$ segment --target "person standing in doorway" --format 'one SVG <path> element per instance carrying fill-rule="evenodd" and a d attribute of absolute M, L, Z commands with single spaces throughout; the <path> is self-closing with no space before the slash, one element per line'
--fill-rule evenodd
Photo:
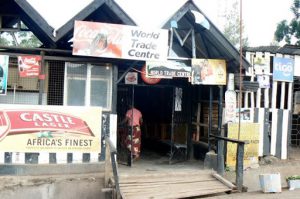
<path fill-rule="evenodd" d="M 126 146 L 129 151 L 132 152 L 133 160 L 137 160 L 140 156 L 141 144 L 141 126 L 143 122 L 142 115 L 142 113 L 132 105 L 129 105 L 129 109 L 126 113 L 125 115 L 125 119 L 121 122 L 122 124 L 125 123 L 127 124 L 128 132 L 125 142 L 126 142 Z M 131 137 L 132 134 L 132 139 Z"/>

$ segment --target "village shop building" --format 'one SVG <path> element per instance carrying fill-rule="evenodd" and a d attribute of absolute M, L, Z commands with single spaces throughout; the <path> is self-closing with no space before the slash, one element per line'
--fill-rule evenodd
<path fill-rule="evenodd" d="M 299 130 L 298 105 L 299 75 L 298 69 L 299 61 L 299 47 L 291 45 L 286 45 L 282 47 L 276 46 L 270 46 L 248 47 L 244 49 L 246 57 L 252 65 L 246 73 L 246 76 L 248 73 L 248 78 L 259 82 L 260 88 L 254 93 L 245 93 L 244 102 L 244 106 L 254 109 L 256 122 L 260 123 L 260 145 L 259 156 L 273 155 L 281 159 L 287 159 L 289 156 L 289 150 L 293 147 L 299 146 Z"/>
<path fill-rule="evenodd" d="M 72 49 L 70 41 L 73 37 L 74 29 L 74 21 L 90 21 L 111 24 L 118 24 L 135 26 L 140 25 L 135 23 L 121 7 L 113 1 L 94 1 L 59 29 L 55 31 L 26 1 L 16 0 L 5 0 L 1 6 L 2 24 L 2 29 L 8 28 L 15 30 L 12 25 L 21 20 L 39 39 L 44 45 L 40 48 L 1 47 L 1 55 L 9 55 L 9 68 L 7 94 L 0 97 L 1 104 L 24 104 L 70 106 L 101 106 L 103 111 L 102 120 L 101 144 L 106 135 L 117 136 L 116 122 L 124 116 L 126 106 L 133 103 L 142 111 L 145 122 L 142 130 L 143 134 L 142 142 L 144 147 L 152 150 L 167 153 L 175 143 L 184 149 L 183 154 L 184 159 L 195 158 L 200 158 L 214 142 L 208 138 L 210 134 L 218 135 L 221 130 L 222 110 L 226 85 L 192 85 L 186 77 L 182 78 L 162 79 L 155 84 L 148 84 L 146 78 L 140 76 L 146 61 L 87 56 L 78 56 L 72 55 Z M 170 47 L 168 54 L 169 59 L 182 62 L 189 66 L 192 58 L 217 59 L 225 60 L 227 73 L 239 73 L 239 53 L 225 38 L 222 34 L 192 1 L 187 1 L 167 22 L 158 28 L 168 30 Z M 16 152 L 11 153 L 8 149 L 0 160 L 4 163 L 58 163 L 95 162 L 103 160 L 103 155 L 96 152 L 89 153 L 55 152 L 36 153 Z M 18 63 L 16 58 L 20 55 L 42 55 L 42 76 L 34 78 L 20 78 L 18 74 Z M 128 72 L 138 72 L 137 84 L 125 84 L 125 77 Z M 181 96 L 181 104 L 180 111 L 175 111 L 176 94 Z M 201 24 L 195 22 L 198 14 L 202 14 L 206 20 Z M 250 63 L 243 59 L 243 67 L 248 68 Z M 7 19 L 6 15 L 13 16 Z M 104 150 L 102 143 L 102 153 Z"/>

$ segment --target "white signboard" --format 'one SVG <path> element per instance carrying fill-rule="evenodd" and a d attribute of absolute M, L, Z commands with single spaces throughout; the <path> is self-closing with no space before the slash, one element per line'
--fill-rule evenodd
<path fill-rule="evenodd" d="M 115 24 L 81 21 L 75 21 L 73 44 L 73 55 L 91 56 L 98 57 L 119 58 L 135 60 L 167 60 L 168 46 L 168 30 L 148 28 L 144 28 L 133 26 Z"/>

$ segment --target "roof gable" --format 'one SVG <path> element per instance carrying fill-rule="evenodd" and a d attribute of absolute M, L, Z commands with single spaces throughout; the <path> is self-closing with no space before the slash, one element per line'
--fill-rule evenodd
<path fill-rule="evenodd" d="M 187 31 L 191 28 L 195 30 L 196 50 L 196 58 L 225 59 L 227 63 L 230 70 L 235 71 L 240 64 L 240 55 L 238 51 L 225 37 L 217 28 L 199 8 L 195 4 L 192 0 L 188 0 L 182 7 L 178 9 L 170 19 L 161 27 L 167 29 L 171 28 L 171 22 L 176 21 L 178 25 L 177 30 Z M 206 25 L 201 25 L 195 22 L 196 19 L 192 11 L 196 11 L 200 13 L 206 19 L 210 26 L 208 30 L 204 26 Z M 186 50 L 190 51 L 189 55 L 192 55 L 192 51 L 193 45 L 191 39 L 187 41 Z M 243 67 L 247 69 L 250 65 L 247 60 L 243 57 Z M 183 32 L 181 36 L 185 35 Z"/>
<path fill-rule="evenodd" d="M 70 46 L 67 42 L 73 37 L 74 23 L 75 20 L 88 21 L 93 21 L 110 23 L 121 24 L 131 25 L 135 25 L 135 23 L 124 11 L 121 7 L 113 1 L 111 0 L 95 0 L 71 19 L 64 25 L 56 31 L 56 36 L 55 41 L 58 45 L 62 47 L 66 46 Z"/>

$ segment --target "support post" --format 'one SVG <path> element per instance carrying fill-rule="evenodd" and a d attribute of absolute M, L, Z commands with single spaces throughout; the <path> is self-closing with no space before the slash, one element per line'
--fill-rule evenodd
<path fill-rule="evenodd" d="M 210 90 L 209 105 L 209 120 L 208 135 L 208 151 L 212 150 L 211 149 L 211 146 L 210 137 L 212 129 L 212 107 L 213 103 L 212 105 L 213 97 L 213 90 L 212 86 L 210 86 Z"/>
<path fill-rule="evenodd" d="M 222 175 L 223 176 L 225 171 L 224 164 L 224 140 L 219 139 L 217 143 L 217 169 L 218 174 Z M 223 86 L 219 86 L 219 99 L 218 116 L 218 135 L 220 136 L 224 136 L 222 133 L 222 123 L 223 105 Z"/>
<path fill-rule="evenodd" d="M 243 166 L 244 152 L 244 143 L 238 143 L 237 146 L 237 153 L 236 157 L 237 155 L 236 169 L 237 173 L 236 171 L 236 185 L 239 191 L 242 192 L 243 186 L 243 168 L 244 164 Z"/>
<path fill-rule="evenodd" d="M 41 58 L 41 71 L 39 77 L 39 91 L 38 104 L 41 105 L 42 105 L 43 101 L 44 88 L 45 82 L 45 62 L 44 58 L 45 52 L 43 51 L 40 52 Z"/>

